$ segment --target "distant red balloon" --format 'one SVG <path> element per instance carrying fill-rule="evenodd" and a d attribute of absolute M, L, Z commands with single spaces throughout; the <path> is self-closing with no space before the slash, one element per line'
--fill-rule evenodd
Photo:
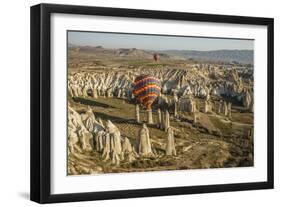
<path fill-rule="evenodd" d="M 156 61 L 157 62 L 159 58 L 158 54 L 155 53 L 153 56 L 154 61 Z"/>

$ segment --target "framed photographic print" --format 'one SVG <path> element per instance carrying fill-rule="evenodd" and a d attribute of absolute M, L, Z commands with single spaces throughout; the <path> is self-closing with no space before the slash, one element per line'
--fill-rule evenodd
<path fill-rule="evenodd" d="M 46 4 L 41 4 L 31 7 L 31 200 L 42 203 L 96 200 L 231 191 L 273 188 L 273 19 L 269 18 L 233 16 L 173 12 Z"/>

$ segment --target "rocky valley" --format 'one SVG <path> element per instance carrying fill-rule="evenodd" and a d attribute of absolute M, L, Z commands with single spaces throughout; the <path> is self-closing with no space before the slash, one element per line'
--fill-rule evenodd
<path fill-rule="evenodd" d="M 183 58 L 171 53 L 157 52 L 157 59 L 153 58 L 154 52 L 136 49 L 107 49 L 100 46 L 96 47 L 87 46 L 81 47 L 73 46 L 68 47 L 68 151 L 68 175 L 107 173 L 140 172 L 149 171 L 241 167 L 249 167 L 254 165 L 253 129 L 254 125 L 254 72 L 252 64 L 229 61 L 189 58 Z M 145 75 L 159 80 L 161 91 L 151 106 L 151 110 L 147 110 L 136 98 L 133 91 L 135 79 L 141 75 Z"/>

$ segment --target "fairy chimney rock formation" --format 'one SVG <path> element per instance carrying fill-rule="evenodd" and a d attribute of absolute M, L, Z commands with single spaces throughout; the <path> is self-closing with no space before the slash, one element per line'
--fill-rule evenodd
<path fill-rule="evenodd" d="M 98 131 L 100 132 L 96 133 L 95 138 L 95 143 L 94 141 L 95 145 L 95 150 L 99 152 L 101 152 L 103 150 L 104 146 L 104 140 L 105 132 L 103 131 Z"/>
<path fill-rule="evenodd" d="M 246 109 L 250 109 L 250 106 L 253 98 L 250 92 L 249 91 L 248 89 L 243 96 L 242 98 L 243 104 Z"/>
<path fill-rule="evenodd" d="M 82 118 L 80 114 L 75 111 L 72 107 L 68 106 L 69 116 L 68 124 L 69 124 L 72 129 L 73 133 L 76 133 L 77 137 L 74 136 L 74 134 L 71 135 L 73 136 L 72 139 L 74 139 L 70 142 L 74 142 L 74 141 L 78 136 L 79 138 L 79 142 L 82 150 L 87 152 L 92 151 L 92 146 L 91 144 L 93 140 L 93 136 L 91 132 L 88 131 L 82 120 Z M 73 150 L 74 148 L 78 149 L 78 147 L 73 146 L 74 147 L 70 149 Z M 88 114 L 83 117 L 88 118 Z"/>
<path fill-rule="evenodd" d="M 165 126 L 165 131 L 167 131 L 170 126 L 170 116 L 168 110 L 166 110 L 165 114 L 166 112 L 165 117 L 165 123 L 164 128 Z"/>
<path fill-rule="evenodd" d="M 130 162 L 134 161 L 137 154 L 136 153 L 133 147 L 130 142 L 130 140 L 126 137 L 125 137 L 123 142 L 122 143 L 122 152 L 123 156 L 122 156 L 126 161 Z"/>
<path fill-rule="evenodd" d="M 147 123 L 149 124 L 153 124 L 153 120 L 152 111 L 153 110 L 149 109 L 147 111 Z"/>
<path fill-rule="evenodd" d="M 106 132 L 110 134 L 110 148 L 112 163 L 118 165 L 120 161 L 122 152 L 121 139 L 121 135 L 119 130 L 109 119 L 106 123 Z"/>
<path fill-rule="evenodd" d="M 178 117 L 178 103 L 176 102 L 174 102 L 174 116 L 177 117 Z"/>
<path fill-rule="evenodd" d="M 78 144 L 79 140 L 78 136 L 76 132 L 76 129 L 72 127 L 69 124 L 68 129 L 68 140 L 69 152 L 72 152 L 73 154 L 76 145 Z"/>
<path fill-rule="evenodd" d="M 206 99 L 204 102 L 204 113 L 207 113 L 208 111 L 208 101 Z"/>
<path fill-rule="evenodd" d="M 149 131 L 146 125 L 147 124 L 143 124 L 143 125 L 139 132 L 139 143 L 138 150 L 140 155 L 143 156 L 149 156 L 153 154 L 152 151 L 150 139 L 149 135 Z"/>
<path fill-rule="evenodd" d="M 85 85 L 82 91 L 83 95 L 82 93 L 83 97 L 88 97 L 88 92 L 87 94 L 88 89 L 89 89 L 87 85 Z"/>
<path fill-rule="evenodd" d="M 172 128 L 173 127 L 169 127 L 167 131 L 168 133 L 166 147 L 166 155 L 171 156 L 176 156 L 175 142 L 174 139 L 174 132 Z"/>
<path fill-rule="evenodd" d="M 85 114 L 85 124 L 86 128 L 90 131 L 88 132 L 93 132 L 94 128 L 94 124 L 96 121 L 94 113 L 90 107 L 88 107 L 88 109 L 86 113 Z"/>
<path fill-rule="evenodd" d="M 140 123 L 140 117 L 139 110 L 139 106 L 137 103 L 135 109 L 135 114 L 136 122 L 139 123 Z"/>
<path fill-rule="evenodd" d="M 177 107 L 178 111 L 182 111 L 193 112 L 196 110 L 196 103 L 194 99 L 190 96 L 184 96 L 182 97 L 181 97 L 177 103 Z"/>
<path fill-rule="evenodd" d="M 220 100 L 218 108 L 218 113 L 222 113 L 223 109 L 223 102 L 224 101 Z"/>
<path fill-rule="evenodd" d="M 210 100 L 207 101 L 206 99 L 204 102 L 204 113 L 207 113 L 212 111 L 212 104 Z"/>
<path fill-rule="evenodd" d="M 102 157 L 104 160 L 105 161 L 109 160 L 110 158 L 110 151 L 111 153 L 110 144 L 110 134 L 106 132 L 103 135 L 103 147 L 104 145 L 103 150 Z"/>
<path fill-rule="evenodd" d="M 90 144 L 93 138 L 93 135 L 88 131 L 84 129 L 83 128 L 81 134 L 83 135 L 80 137 L 80 141 L 82 148 L 82 150 L 88 152 L 92 151 L 92 147 L 91 144 Z"/>
<path fill-rule="evenodd" d="M 198 116 L 197 112 L 194 112 L 193 115 L 193 124 L 196 124 L 198 121 Z"/>
<path fill-rule="evenodd" d="M 191 109 L 190 112 L 192 112 L 192 113 L 196 111 L 196 101 L 192 99 L 191 102 L 190 107 L 191 105 Z"/>
<path fill-rule="evenodd" d="M 252 114 L 254 111 L 254 100 L 252 99 L 250 106 L 249 112 L 250 111 Z"/>
<path fill-rule="evenodd" d="M 205 100 L 208 101 L 210 100 L 210 92 L 209 88 L 206 87 L 205 90 L 206 91 L 206 95 Z"/>
<path fill-rule="evenodd" d="M 96 88 L 94 88 L 93 91 L 93 98 L 98 98 L 98 93 Z"/>
<path fill-rule="evenodd" d="M 158 108 L 157 113 L 157 127 L 161 129 L 162 127 L 162 117 L 161 110 L 162 109 Z"/>
<path fill-rule="evenodd" d="M 226 102 L 224 100 L 224 108 L 223 106 L 224 110 L 224 115 L 227 116 L 228 114 L 228 107 Z"/>
<path fill-rule="evenodd" d="M 178 100 L 179 100 L 176 92 L 175 91 L 173 96 L 174 102 L 176 102 L 177 104 Z"/>
<path fill-rule="evenodd" d="M 119 89 L 117 93 L 117 98 L 121 98 L 122 94 L 122 89 Z"/>
<path fill-rule="evenodd" d="M 231 118 L 232 116 L 231 111 L 232 105 L 233 104 L 229 102 L 228 105 L 228 118 Z"/>
<path fill-rule="evenodd" d="M 161 125 L 161 129 L 165 129 L 165 113 L 163 110 L 161 113 L 161 118 L 162 124 Z"/>

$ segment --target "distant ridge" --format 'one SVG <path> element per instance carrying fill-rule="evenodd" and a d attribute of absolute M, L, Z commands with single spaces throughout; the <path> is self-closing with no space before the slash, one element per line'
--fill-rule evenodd
<path fill-rule="evenodd" d="M 186 50 L 164 50 L 160 51 L 169 55 L 177 56 L 182 58 L 191 59 L 189 58 L 201 60 L 218 61 L 233 62 L 233 61 L 246 64 L 253 64 L 253 50 L 220 50 L 206 51 Z"/>
<path fill-rule="evenodd" d="M 178 58 L 199 60 L 210 61 L 235 62 L 246 64 L 253 64 L 253 60 L 254 50 L 216 50 L 208 51 L 186 50 L 146 50 L 134 48 L 119 48 L 113 49 L 105 48 L 101 46 L 79 46 L 68 42 L 69 49 L 78 51 L 86 53 L 90 53 L 106 55 L 113 55 L 121 57 L 132 57 L 141 59 L 142 58 L 150 58 L 155 53 L 159 54 L 161 58 Z"/>
<path fill-rule="evenodd" d="M 128 58 L 143 59 L 152 59 L 153 57 L 154 52 L 151 51 L 134 48 L 119 48 L 113 49 L 105 48 L 101 46 L 79 46 L 69 43 L 68 45 L 69 51 L 92 54 L 106 56 L 124 57 Z M 162 58 L 169 58 L 171 57 L 167 54 L 158 52 L 156 53 Z"/>

